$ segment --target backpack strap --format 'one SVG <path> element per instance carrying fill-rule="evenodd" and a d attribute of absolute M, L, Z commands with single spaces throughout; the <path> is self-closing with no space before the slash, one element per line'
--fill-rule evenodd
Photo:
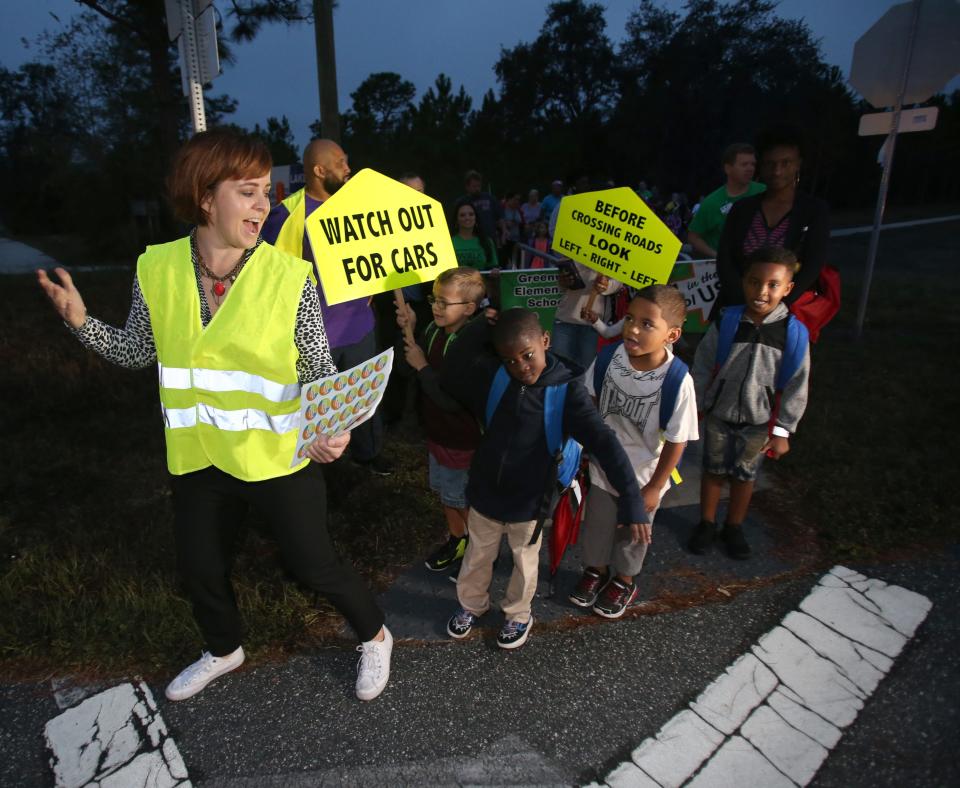
<path fill-rule="evenodd" d="M 562 426 L 562 420 L 567 388 L 567 384 L 563 383 L 546 387 L 544 403 L 544 422 L 547 446 L 551 456 L 556 456 L 562 448 L 563 441 Z"/>
<path fill-rule="evenodd" d="M 547 448 L 554 461 L 551 466 L 546 487 L 537 513 L 536 524 L 528 544 L 534 545 L 541 535 L 545 520 L 549 515 L 554 496 L 554 489 L 558 478 L 559 466 L 563 456 L 563 448 L 564 444 L 562 427 L 563 413 L 568 383 L 546 386 L 544 397 L 544 423 Z"/>
<path fill-rule="evenodd" d="M 659 425 L 661 432 L 665 431 L 676 407 L 677 400 L 682 383 L 688 372 L 688 365 L 675 355 L 665 375 L 661 388 L 659 411 Z M 683 482 L 677 467 L 671 471 L 671 478 L 676 485 Z"/>
<path fill-rule="evenodd" d="M 716 374 L 726 361 L 730 354 L 737 329 L 745 310 L 745 305 L 728 306 L 723 312 L 718 327 L 718 341 L 715 362 L 714 374 Z"/>
<path fill-rule="evenodd" d="M 486 405 L 485 414 L 485 425 L 489 426 L 493 416 L 506 389 L 509 384 L 509 375 L 502 364 L 498 369 L 491 384 Z"/>
<path fill-rule="evenodd" d="M 809 332 L 806 326 L 791 313 L 788 317 L 786 340 L 776 381 L 776 389 L 781 392 L 802 364 L 809 341 Z"/>
<path fill-rule="evenodd" d="M 597 357 L 594 364 L 593 387 L 595 396 L 599 399 L 605 375 L 613 356 L 616 351 L 622 344 L 622 340 L 603 347 Z"/>
<path fill-rule="evenodd" d="M 674 412 L 681 385 L 688 372 L 688 366 L 675 355 L 662 382 L 659 410 L 659 421 L 661 430 L 665 430 Z"/>

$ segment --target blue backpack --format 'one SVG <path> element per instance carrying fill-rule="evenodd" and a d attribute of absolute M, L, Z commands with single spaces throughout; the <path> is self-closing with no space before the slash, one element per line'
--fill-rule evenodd
<path fill-rule="evenodd" d="M 562 432 L 562 418 L 568 383 L 546 386 L 544 409 L 544 423 L 547 446 L 550 453 L 557 460 L 557 482 L 565 489 L 570 486 L 576 477 L 580 467 L 582 448 L 579 443 L 571 438 L 564 440 Z M 501 365 L 494 378 L 488 394 L 485 413 L 485 423 L 489 425 L 502 396 L 509 384 L 510 378 L 506 368 Z"/>
<path fill-rule="evenodd" d="M 688 365 L 675 355 L 662 382 L 659 410 L 659 427 L 661 431 L 665 430 L 674 411 L 682 382 L 688 372 Z M 603 347 L 597 358 L 594 366 L 593 387 L 598 399 L 602 388 L 603 381 L 612 358 L 623 342 L 619 341 Z M 680 484 L 682 480 L 678 471 L 675 467 L 671 474 L 672 479 L 676 484 Z"/>
<path fill-rule="evenodd" d="M 778 415 L 783 389 L 802 364 L 809 341 L 809 333 L 807 327 L 791 313 L 788 317 L 786 340 L 775 384 L 775 398 L 769 425 L 772 430 Z M 713 375 L 717 374 L 726 362 L 730 354 L 737 330 L 745 310 L 745 305 L 726 307 L 722 314 L 718 326 L 718 342 Z"/>

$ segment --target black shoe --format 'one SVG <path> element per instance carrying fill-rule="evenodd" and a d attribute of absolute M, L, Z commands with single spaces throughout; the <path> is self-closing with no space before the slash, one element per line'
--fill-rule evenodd
<path fill-rule="evenodd" d="M 447 576 L 449 581 L 455 584 L 458 582 L 459 576 L 460 571 L 462 567 L 462 559 L 457 559 L 451 566 L 448 576 Z"/>
<path fill-rule="evenodd" d="M 569 601 L 578 607 L 589 608 L 594 605 L 602 589 L 607 582 L 608 576 L 588 567 L 584 572 L 575 589 L 568 597 Z"/>
<path fill-rule="evenodd" d="M 448 620 L 447 627 L 447 632 L 449 636 L 457 639 L 465 638 L 471 631 L 478 618 L 476 615 L 460 607 L 454 615 Z"/>
<path fill-rule="evenodd" d="M 742 525 L 733 525 L 726 522 L 721 532 L 721 538 L 724 543 L 727 552 L 730 557 L 739 560 L 744 560 L 750 557 L 751 553 L 751 549 L 744 536 Z"/>
<path fill-rule="evenodd" d="M 462 559 L 467 545 L 467 537 L 456 537 L 451 535 L 445 543 L 431 554 L 425 561 L 425 566 L 431 571 L 439 572 L 451 569 L 454 563 Z"/>
<path fill-rule="evenodd" d="M 391 476 L 394 472 L 394 468 L 392 464 L 380 455 L 379 455 L 370 460 L 354 460 L 355 464 L 378 476 L 385 477 Z"/>
<path fill-rule="evenodd" d="M 690 552 L 699 555 L 703 555 L 707 553 L 715 540 L 717 533 L 717 528 L 716 523 L 704 520 L 701 520 L 692 536 L 688 542 L 687 546 Z"/>
<path fill-rule="evenodd" d="M 627 585 L 618 578 L 613 578 L 604 588 L 597 601 L 593 606 L 593 611 L 603 617 L 613 619 L 621 617 L 627 608 L 636 598 L 638 591 L 636 583 Z"/>
<path fill-rule="evenodd" d="M 502 648 L 507 649 L 513 649 L 518 648 L 526 642 L 533 624 L 533 616 L 531 615 L 529 621 L 524 623 L 513 621 L 509 621 L 504 624 L 497 637 L 497 645 Z"/>

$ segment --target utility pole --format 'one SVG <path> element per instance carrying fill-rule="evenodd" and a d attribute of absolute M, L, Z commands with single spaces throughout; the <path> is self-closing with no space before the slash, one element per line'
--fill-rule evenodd
<path fill-rule="evenodd" d="M 320 118 L 323 136 L 339 143 L 341 138 L 337 88 L 333 16 L 334 0 L 313 0 L 313 8 L 320 105 Z"/>

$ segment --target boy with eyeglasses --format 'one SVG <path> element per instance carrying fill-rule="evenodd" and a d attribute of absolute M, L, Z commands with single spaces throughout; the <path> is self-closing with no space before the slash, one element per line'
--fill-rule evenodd
<path fill-rule="evenodd" d="M 465 494 L 470 464 L 480 439 L 478 422 L 439 386 L 439 377 L 446 354 L 458 333 L 477 312 L 485 293 L 485 284 L 479 272 L 471 267 L 459 267 L 442 272 L 434 282 L 432 295 L 428 297 L 433 317 L 417 341 L 405 338 L 403 355 L 406 362 L 416 373 L 420 389 L 419 412 L 426 433 L 429 458 L 429 480 L 431 488 L 439 494 L 449 533 L 447 541 L 427 557 L 425 564 L 428 569 L 436 572 L 449 571 L 451 580 L 455 582 L 468 540 L 466 525 L 469 506 Z M 398 310 L 397 323 L 401 329 L 408 325 L 415 329 L 416 315 L 407 304 Z"/>

